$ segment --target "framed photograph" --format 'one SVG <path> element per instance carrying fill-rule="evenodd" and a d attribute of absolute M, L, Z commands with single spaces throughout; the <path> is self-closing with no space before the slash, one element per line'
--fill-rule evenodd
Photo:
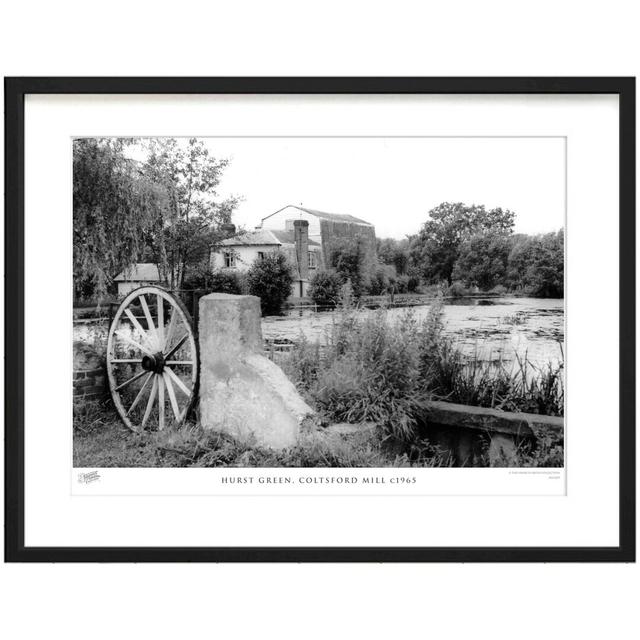
<path fill-rule="evenodd" d="M 5 78 L 6 378 L 6 561 L 31 561 L 544 562 L 635 561 L 635 78 L 342 78 Z"/>

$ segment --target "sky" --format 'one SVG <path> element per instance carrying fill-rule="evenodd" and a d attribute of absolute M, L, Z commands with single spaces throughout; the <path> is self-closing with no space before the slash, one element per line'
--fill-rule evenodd
<path fill-rule="evenodd" d="M 557 137 L 529 138 L 331 138 L 296 138 L 201 138 L 214 156 L 231 160 L 222 178 L 218 191 L 220 196 L 235 194 L 244 198 L 233 217 L 235 225 L 254 228 L 262 218 L 290 204 L 336 213 L 352 214 L 375 225 L 377 237 L 401 238 L 417 232 L 432 208 L 446 201 L 506 208 L 516 212 L 514 232 L 541 233 L 558 230 L 564 225 L 565 205 L 565 139 Z"/>

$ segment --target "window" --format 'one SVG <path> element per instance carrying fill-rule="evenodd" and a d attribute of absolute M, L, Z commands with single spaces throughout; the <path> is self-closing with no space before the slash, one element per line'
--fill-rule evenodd
<path fill-rule="evenodd" d="M 265 256 L 265 253 L 261 251 L 260 250 L 257 254 L 258 260 L 263 260 Z"/>
<path fill-rule="evenodd" d="M 231 252 L 225 252 L 223 255 L 224 259 L 224 263 L 225 267 L 230 268 L 235 267 L 236 265 L 235 254 Z"/>
<path fill-rule="evenodd" d="M 316 252 L 312 251 L 308 251 L 308 264 L 309 268 L 317 268 L 317 259 Z"/>

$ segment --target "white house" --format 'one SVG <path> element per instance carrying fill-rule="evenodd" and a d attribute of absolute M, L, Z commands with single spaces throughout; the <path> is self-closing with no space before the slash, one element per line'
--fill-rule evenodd
<path fill-rule="evenodd" d="M 289 230 L 259 229 L 233 236 L 222 241 L 219 246 L 211 255 L 211 269 L 228 269 L 244 272 L 248 271 L 255 261 L 262 258 L 269 252 L 280 251 L 285 253 L 292 267 L 294 278 L 291 297 L 303 297 L 307 295 L 309 280 L 320 267 L 322 263 L 321 245 L 308 237 L 308 222 L 300 221 Z"/>
<path fill-rule="evenodd" d="M 160 277 L 157 265 L 153 263 L 137 263 L 130 269 L 122 272 L 116 276 L 114 280 L 117 284 L 119 297 L 124 297 L 132 290 L 145 285 L 156 285 L 163 281 Z"/>

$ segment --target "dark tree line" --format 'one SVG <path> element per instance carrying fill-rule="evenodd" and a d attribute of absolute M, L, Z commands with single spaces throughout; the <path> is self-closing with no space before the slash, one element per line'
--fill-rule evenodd
<path fill-rule="evenodd" d="M 489 210 L 482 206 L 468 206 L 461 203 L 443 203 L 430 211 L 428 219 L 416 235 L 402 240 L 384 239 L 378 241 L 378 258 L 381 263 L 394 267 L 398 274 L 418 274 L 422 283 L 451 285 L 455 282 L 487 291 L 499 286 L 509 290 L 542 297 L 562 297 L 564 293 L 564 231 L 532 236 L 513 233 L 515 214 L 509 210 L 498 208 Z"/>

